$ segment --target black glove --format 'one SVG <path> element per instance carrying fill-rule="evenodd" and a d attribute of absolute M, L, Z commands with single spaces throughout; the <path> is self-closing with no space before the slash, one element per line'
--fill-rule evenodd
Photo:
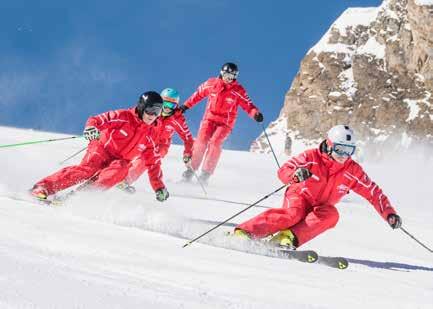
<path fill-rule="evenodd" d="M 294 173 L 292 179 L 293 177 L 294 182 L 298 183 L 306 180 L 312 176 L 312 173 L 306 168 L 298 168 Z"/>
<path fill-rule="evenodd" d="M 262 113 L 261 112 L 257 112 L 254 116 L 255 121 L 260 122 L 258 123 L 263 122 L 264 118 Z"/>
<path fill-rule="evenodd" d="M 191 155 L 185 155 L 184 154 L 183 159 L 184 164 L 188 165 L 191 161 L 191 157 L 192 159 Z"/>
<path fill-rule="evenodd" d="M 388 214 L 387 220 L 388 224 L 392 227 L 390 228 L 396 229 L 400 228 L 402 224 L 402 220 L 399 215 L 395 214 L 390 214 L 389 216 Z"/>
<path fill-rule="evenodd" d="M 162 188 L 155 191 L 156 195 L 156 199 L 161 202 L 163 202 L 168 199 L 169 195 L 169 193 L 166 188 Z"/>
<path fill-rule="evenodd" d="M 96 127 L 92 126 L 88 126 L 90 127 L 86 127 L 83 132 L 84 138 L 89 141 L 96 140 L 97 140 L 100 138 L 100 134 L 99 130 Z"/>
<path fill-rule="evenodd" d="M 181 112 L 182 114 L 186 112 L 185 111 L 189 109 L 190 108 L 184 105 L 181 106 L 178 107 L 178 108 Z"/>

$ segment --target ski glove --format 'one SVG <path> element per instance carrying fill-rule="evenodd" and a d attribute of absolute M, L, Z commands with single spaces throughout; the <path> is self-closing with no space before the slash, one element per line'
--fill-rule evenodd
<path fill-rule="evenodd" d="M 392 229 L 397 229 L 401 227 L 402 223 L 402 221 L 399 215 L 395 214 L 390 214 L 389 216 L 388 214 L 387 221 L 389 225 L 390 225 Z"/>
<path fill-rule="evenodd" d="M 181 112 L 182 114 L 186 112 L 185 111 L 189 109 L 190 108 L 184 105 L 183 105 L 178 108 Z"/>
<path fill-rule="evenodd" d="M 156 199 L 161 202 L 163 202 L 168 199 L 169 195 L 169 193 L 166 188 L 162 188 L 157 190 L 156 191 Z"/>
<path fill-rule="evenodd" d="M 183 161 L 185 165 L 189 165 L 189 164 L 191 161 L 191 155 L 184 155 L 183 157 Z"/>
<path fill-rule="evenodd" d="M 254 120 L 260 123 L 263 122 L 264 118 L 262 113 L 261 112 L 257 112 L 254 116 Z"/>
<path fill-rule="evenodd" d="M 100 138 L 100 134 L 99 130 L 96 127 L 92 126 L 88 126 L 90 127 L 86 127 L 83 132 L 84 138 L 89 141 L 96 140 L 97 140 Z"/>
<path fill-rule="evenodd" d="M 293 177 L 294 182 L 298 183 L 306 180 L 312 176 L 312 173 L 306 168 L 301 168 L 303 167 L 299 168 L 294 172 L 292 179 Z"/>

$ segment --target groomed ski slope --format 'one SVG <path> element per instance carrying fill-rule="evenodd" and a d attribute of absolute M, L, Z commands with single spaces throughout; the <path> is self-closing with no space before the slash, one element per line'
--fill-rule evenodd
<path fill-rule="evenodd" d="M 433 308 L 433 256 L 400 231 L 394 231 L 377 215 L 372 207 L 352 193 L 339 205 L 340 221 L 336 228 L 308 243 L 304 249 L 314 249 L 324 255 L 341 255 L 350 259 L 350 268 L 343 271 L 320 266 L 260 256 L 210 246 L 203 243 L 227 246 L 235 245 L 221 235 L 231 227 L 225 226 L 186 248 L 182 248 L 186 241 L 209 229 L 216 222 L 231 216 L 245 206 L 180 197 L 175 195 L 204 196 L 199 186 L 176 184 L 183 169 L 181 161 L 182 146 L 173 146 L 163 165 L 167 187 L 172 195 L 166 203 L 158 203 L 149 187 L 146 174 L 137 184 L 138 193 L 132 196 L 114 189 L 104 193 L 84 193 L 71 199 L 66 206 L 54 208 L 13 200 L 10 196 L 25 197 L 25 192 L 37 180 L 60 168 L 58 162 L 86 145 L 83 139 L 0 149 L 0 308 L 333 308 L 345 308 Z M 379 164 L 365 163 L 365 169 L 384 189 L 399 212 L 407 229 L 429 245 L 433 245 L 431 186 L 433 170 L 432 158 L 394 157 Z M 271 156 L 225 150 L 219 166 L 207 189 L 209 196 L 243 202 L 254 202 L 282 185 L 276 178 L 276 165 Z M 60 137 L 64 135 L 1 127 L 1 144 Z M 262 202 L 263 206 L 280 207 L 282 198 L 280 193 Z M 237 223 L 260 212 L 264 208 L 254 208 L 230 222 Z M 80 155 L 69 163 L 79 162 Z"/>

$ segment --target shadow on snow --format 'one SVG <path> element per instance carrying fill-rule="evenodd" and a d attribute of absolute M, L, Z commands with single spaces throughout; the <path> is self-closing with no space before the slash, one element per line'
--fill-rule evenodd
<path fill-rule="evenodd" d="M 349 262 L 349 263 L 362 265 L 367 266 L 373 268 L 377 268 L 398 271 L 406 271 L 417 270 L 433 272 L 433 267 L 430 267 L 414 265 L 404 263 L 390 262 L 381 262 L 369 260 L 346 258 Z"/>

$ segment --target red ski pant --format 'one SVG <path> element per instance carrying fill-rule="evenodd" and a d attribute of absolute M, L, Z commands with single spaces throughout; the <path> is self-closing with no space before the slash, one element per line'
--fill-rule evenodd
<path fill-rule="evenodd" d="M 97 141 L 92 141 L 89 144 L 85 155 L 79 165 L 66 167 L 36 183 L 36 185 L 40 185 L 47 189 L 49 194 L 53 194 L 60 191 L 89 179 L 89 178 L 96 177 L 95 181 L 92 183 L 92 187 L 100 189 L 108 189 L 122 181 L 126 176 L 129 170 L 130 162 L 126 160 L 116 159 L 106 152 L 102 145 Z"/>
<path fill-rule="evenodd" d="M 289 229 L 296 235 L 298 242 L 298 246 L 302 245 L 325 231 L 333 227 L 337 224 L 339 217 L 337 209 L 332 205 L 325 205 L 311 206 L 302 196 L 292 193 L 286 195 L 282 208 L 276 208 L 270 209 L 243 223 L 236 227 L 246 231 L 256 238 L 262 238 L 282 230 Z"/>
<path fill-rule="evenodd" d="M 203 120 L 199 129 L 197 138 L 194 144 L 191 165 L 194 170 L 198 169 L 203 161 L 202 170 L 212 174 L 216 168 L 222 149 L 222 145 L 231 132 L 232 128 L 224 124 L 217 123 L 209 120 Z"/>

